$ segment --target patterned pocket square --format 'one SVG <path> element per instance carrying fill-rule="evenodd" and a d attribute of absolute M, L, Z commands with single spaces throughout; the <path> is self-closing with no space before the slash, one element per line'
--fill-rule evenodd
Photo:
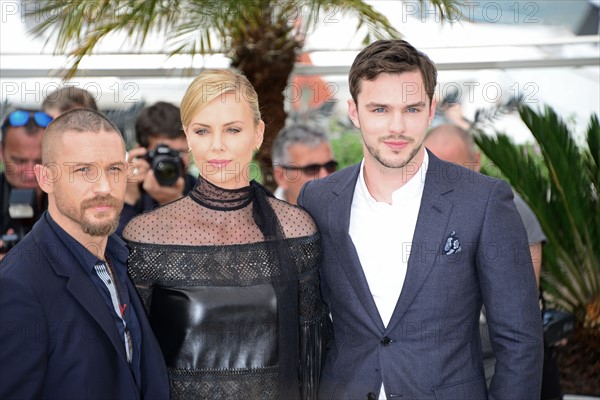
<path fill-rule="evenodd" d="M 452 231 L 450 235 L 447 239 L 444 248 L 444 253 L 445 255 L 449 255 L 460 252 L 461 250 L 461 246 L 459 241 L 457 237 L 456 236 L 456 232 Z"/>

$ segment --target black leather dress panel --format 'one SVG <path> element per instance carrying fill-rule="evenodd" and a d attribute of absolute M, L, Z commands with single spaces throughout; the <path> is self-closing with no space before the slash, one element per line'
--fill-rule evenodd
<path fill-rule="evenodd" d="M 278 360 L 277 303 L 274 289 L 271 283 L 251 286 L 221 287 L 194 286 L 190 287 L 172 287 L 154 286 L 153 297 L 149 318 L 169 368 L 214 370 L 256 368 L 276 365 Z"/>

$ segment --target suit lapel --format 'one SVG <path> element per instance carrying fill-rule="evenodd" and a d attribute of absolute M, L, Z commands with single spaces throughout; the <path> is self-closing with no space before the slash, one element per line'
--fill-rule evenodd
<path fill-rule="evenodd" d="M 334 246 L 344 271 L 355 291 L 359 300 L 369 316 L 380 331 L 383 331 L 384 326 L 370 290 L 360 261 L 354 245 L 349 234 L 349 228 L 353 195 L 361 164 L 349 168 L 348 173 L 340 177 L 340 179 L 333 189 L 333 193 L 336 197 L 330 202 L 332 211 L 329 214 L 329 219 L 328 224 Z"/>
<path fill-rule="evenodd" d="M 74 257 L 47 223 L 41 224 L 39 223 L 34 226 L 32 233 L 37 244 L 42 251 L 46 259 L 57 275 L 68 278 L 67 288 L 73 296 L 100 326 L 124 361 L 127 362 L 125 348 L 111 314 L 97 288 L 90 278 L 80 266 L 75 264 Z M 40 222 L 44 219 L 43 215 L 40 219 Z"/>
<path fill-rule="evenodd" d="M 98 292 L 97 288 L 88 276 L 84 275 L 84 271 L 79 271 L 82 273 L 73 273 L 70 278 L 66 288 L 72 293 L 75 298 L 97 322 L 108 337 L 115 348 L 125 362 L 127 360 L 124 345 L 111 314 L 104 300 Z"/>
<path fill-rule="evenodd" d="M 444 236 L 452 209 L 452 204 L 444 195 L 454 189 L 443 178 L 443 164 L 429 151 L 429 164 L 421 204 L 413 238 L 413 243 L 407 267 L 407 273 L 399 299 L 386 330 L 392 330 L 405 313 L 420 290 L 432 269 L 436 259 L 442 252 Z"/>

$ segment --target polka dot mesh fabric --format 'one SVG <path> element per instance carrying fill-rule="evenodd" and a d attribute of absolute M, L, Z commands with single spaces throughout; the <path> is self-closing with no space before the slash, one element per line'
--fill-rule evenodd
<path fill-rule="evenodd" d="M 169 287 L 212 286 L 248 286 L 274 282 L 285 274 L 278 257 L 257 224 L 255 212 L 255 188 L 250 187 L 234 190 L 224 190 L 200 178 L 197 186 L 185 197 L 137 217 L 128 224 L 123 233 L 131 251 L 128 262 L 129 272 L 148 311 L 152 304 L 152 289 L 157 285 Z M 277 218 L 282 240 L 289 251 L 298 284 L 298 323 L 301 330 L 308 331 L 321 324 L 326 314 L 320 295 L 318 268 L 321 254 L 321 240 L 314 221 L 303 209 L 268 196 L 268 203 Z M 251 399 L 278 399 L 278 366 L 245 371 L 214 371 L 169 369 L 172 398 Z"/>
<path fill-rule="evenodd" d="M 256 243 L 265 240 L 253 217 L 253 192 L 250 187 L 234 190 L 223 190 L 201 179 L 197 186 L 188 196 L 140 216 L 129 223 L 123 235 L 127 240 L 136 242 L 169 245 L 208 246 Z M 280 222 L 285 238 L 296 238 L 310 236 L 318 232 L 313 220 L 304 210 L 274 198 L 268 198 L 269 202 Z"/>

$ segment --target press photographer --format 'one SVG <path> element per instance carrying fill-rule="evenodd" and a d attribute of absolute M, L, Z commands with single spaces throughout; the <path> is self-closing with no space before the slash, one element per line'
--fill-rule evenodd
<path fill-rule="evenodd" d="M 45 113 L 33 110 L 17 110 L 10 113 L 2 122 L 0 142 L 1 146 L 1 160 L 4 164 L 4 172 L 0 173 L 0 236 L 0 241 L 6 242 L 6 248 L 2 242 L 0 246 L 6 250 L 16 237 L 4 235 L 26 234 L 37 218 L 47 207 L 47 198 L 38 186 L 33 170 L 35 163 L 41 163 L 41 146 L 43 134 L 52 118 Z M 9 210 L 12 198 L 12 192 L 17 189 L 28 189 L 33 198 L 33 215 L 27 222 L 25 217 L 14 219 Z"/>
<path fill-rule="evenodd" d="M 137 147 L 129 151 L 128 156 L 131 171 L 128 175 L 128 181 L 125 198 L 125 202 L 117 232 L 119 236 L 126 224 L 135 216 L 154 207 L 168 203 L 185 195 L 193 188 L 196 182 L 196 178 L 186 172 L 189 162 L 187 139 L 182 129 L 179 108 L 169 103 L 163 102 L 159 102 L 142 110 L 135 124 Z"/>

